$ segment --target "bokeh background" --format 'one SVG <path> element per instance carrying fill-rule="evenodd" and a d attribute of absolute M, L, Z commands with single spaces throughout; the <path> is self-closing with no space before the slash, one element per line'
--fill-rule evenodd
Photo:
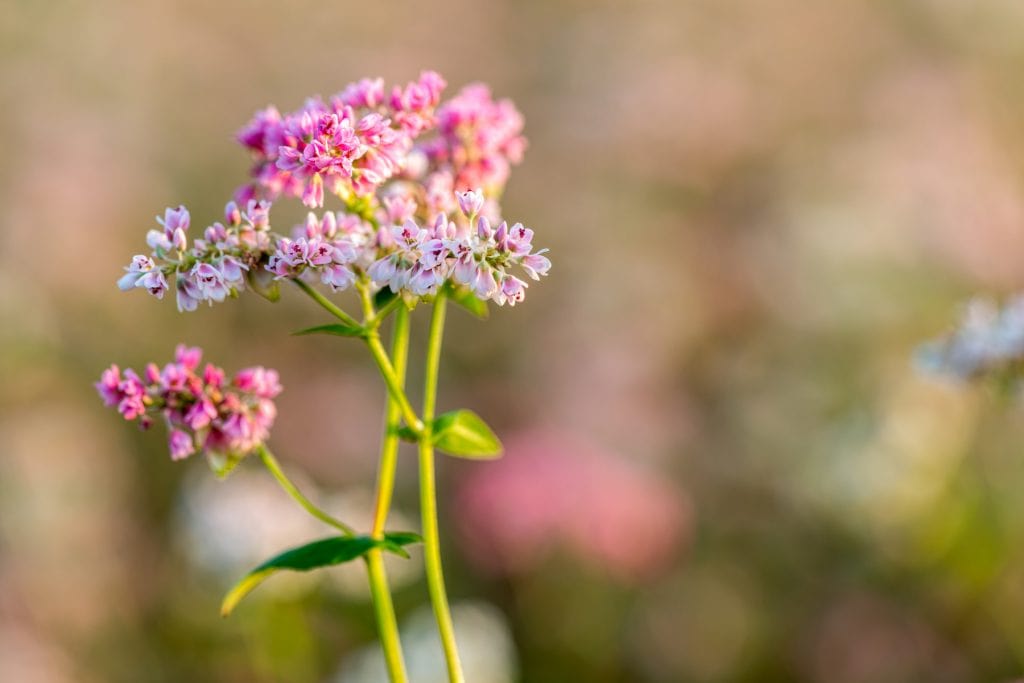
<path fill-rule="evenodd" d="M 249 163 L 231 134 L 267 102 L 287 108 L 367 74 L 402 82 L 436 68 L 456 87 L 482 79 L 525 112 L 530 147 L 506 194 L 506 214 L 532 226 L 556 265 L 520 308 L 496 311 L 486 324 L 453 311 L 443 363 L 441 408 L 473 406 L 499 430 L 509 450 L 497 464 L 441 462 L 443 524 L 449 584 L 471 683 L 1011 682 L 1024 667 L 1024 428 L 1019 407 L 980 390 L 920 378 L 910 360 L 915 344 L 951 325 L 969 293 L 1009 293 L 1024 286 L 1024 5 L 1017 0 L 690 0 L 543 0 L 323 2 L 1 0 L 0 23 L 0 680 L 21 683 L 382 682 L 361 568 L 272 579 L 226 621 L 217 616 L 219 597 L 235 578 L 269 553 L 319 535 L 253 462 L 220 483 L 198 461 L 170 464 L 160 434 L 139 434 L 101 406 L 90 385 L 106 365 L 167 358 L 178 340 L 200 345 L 229 371 L 256 362 L 279 368 L 286 388 L 272 444 L 287 467 L 325 506 L 361 525 L 368 511 L 383 393 L 360 346 L 343 340 L 294 338 L 288 332 L 321 321 L 318 311 L 290 292 L 276 306 L 253 296 L 185 316 L 141 293 L 120 294 L 113 283 L 164 206 L 187 203 L 198 227 L 215 219 Z M 418 558 L 390 566 L 415 681 L 443 681 Z M 403 460 L 394 528 L 417 528 L 414 457 Z"/>

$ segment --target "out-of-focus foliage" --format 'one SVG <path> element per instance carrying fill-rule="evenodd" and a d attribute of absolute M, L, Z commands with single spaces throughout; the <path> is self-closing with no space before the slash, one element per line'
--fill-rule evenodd
<path fill-rule="evenodd" d="M 160 438 L 133 434 L 103 409 L 90 384 L 113 358 L 130 365 L 168 354 L 178 340 L 204 345 L 211 359 L 234 367 L 263 363 L 279 368 L 284 386 L 272 448 L 330 510 L 367 527 L 376 448 L 383 398 L 359 344 L 330 336 L 292 337 L 288 332 L 327 322 L 291 291 L 277 305 L 252 297 L 184 317 L 170 303 L 118 292 L 113 282 L 159 211 L 187 200 L 197 215 L 217 216 L 248 164 L 227 134 L 269 101 L 291 109 L 309 92 L 328 93 L 365 74 L 402 82 L 436 68 L 456 87 L 480 78 L 522 109 L 531 145 L 504 198 L 505 210 L 543 233 L 557 260 L 548 282 L 514 310 L 493 310 L 488 324 L 453 311 L 442 367 L 441 410 L 472 405 L 508 446 L 502 462 L 442 462 L 442 488 L 451 594 L 489 602 L 457 608 L 474 683 L 564 683 L 1009 681 L 1021 674 L 1024 649 L 1024 431 L 1020 407 L 984 392 L 922 379 L 909 361 L 916 344 L 952 325 L 969 293 L 1006 294 L 1024 288 L 1024 5 L 1016 1 L 520 1 L 215 3 L 7 0 L 0 30 L 0 680 L 36 683 L 377 681 L 373 621 L 358 563 L 329 573 L 274 577 L 225 621 L 216 610 L 224 588 L 266 555 L 325 535 L 300 515 L 255 466 L 215 483 L 201 465 L 172 467 Z M 410 652 L 432 653 L 417 549 L 411 563 L 394 557 L 391 573 Z M 416 529 L 414 457 L 403 460 L 395 528 Z M 427 682 L 436 664 L 424 653 L 409 660 Z M 498 492 L 481 504 L 474 485 Z"/>

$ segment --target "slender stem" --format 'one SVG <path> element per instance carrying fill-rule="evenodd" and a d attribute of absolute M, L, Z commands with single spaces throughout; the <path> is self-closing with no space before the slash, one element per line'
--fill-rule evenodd
<path fill-rule="evenodd" d="M 391 397 L 396 403 L 403 418 L 412 431 L 418 436 L 423 433 L 424 427 L 423 422 L 418 418 L 407 397 L 396 373 L 381 342 L 377 330 L 368 332 L 364 339 L 383 377 Z"/>
<path fill-rule="evenodd" d="M 393 605 L 385 571 L 383 553 L 379 548 L 367 552 L 366 560 L 380 638 L 390 679 L 394 683 L 405 683 L 407 678 Z M 401 411 L 389 392 L 387 398 L 384 435 L 382 439 L 375 505 L 371 536 L 378 539 L 383 537 L 387 515 L 391 504 L 394 486 L 399 442 L 396 432 L 401 420 Z M 404 386 L 408 349 L 409 330 L 407 309 L 403 306 L 396 316 L 393 333 L 391 357 L 399 383 Z"/>
<path fill-rule="evenodd" d="M 370 325 L 379 326 L 382 321 L 394 310 L 398 308 L 405 308 L 405 306 L 401 295 L 396 295 L 376 312 Z"/>
<path fill-rule="evenodd" d="M 420 476 L 421 519 L 424 541 L 425 567 L 429 591 L 447 665 L 450 683 L 465 683 L 456 644 L 453 624 L 444 582 L 441 559 L 436 496 L 436 484 L 431 425 L 435 412 L 439 364 L 446 308 L 446 300 L 443 288 L 436 297 L 431 320 L 426 359 L 423 404 L 424 430 L 418 441 Z"/>
<path fill-rule="evenodd" d="M 378 539 L 382 536 L 393 493 L 399 443 L 397 432 L 401 418 L 401 409 L 388 393 L 385 418 L 385 430 L 381 446 L 377 491 L 371 536 Z M 403 305 L 396 314 L 392 335 L 392 347 L 391 356 L 399 384 L 404 387 L 409 343 L 409 312 Z"/>
<path fill-rule="evenodd" d="M 346 313 L 313 287 L 298 278 L 292 280 L 297 286 L 326 310 L 343 322 L 354 327 L 363 327 L 360 323 Z"/>
<path fill-rule="evenodd" d="M 277 460 L 265 445 L 261 445 L 257 451 L 264 465 L 287 493 L 295 500 L 311 515 L 317 519 L 337 529 L 347 536 L 354 536 L 355 532 L 353 528 L 336 519 L 320 509 L 305 497 L 287 477 L 282 470 Z"/>
<path fill-rule="evenodd" d="M 412 407 L 398 379 L 387 353 L 380 340 L 378 332 L 376 328 L 367 330 L 364 339 L 384 379 L 390 395 L 396 401 L 407 424 L 417 436 L 422 432 L 423 426 Z M 366 329 L 363 325 L 347 314 L 311 286 L 300 280 L 291 280 L 326 310 L 339 319 L 352 326 Z M 371 307 L 366 315 L 372 315 Z"/>

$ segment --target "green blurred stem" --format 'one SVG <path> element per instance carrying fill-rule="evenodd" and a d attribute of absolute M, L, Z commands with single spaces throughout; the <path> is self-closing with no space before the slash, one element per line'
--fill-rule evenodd
<path fill-rule="evenodd" d="M 366 558 L 373 601 L 378 624 L 378 629 L 389 677 L 392 683 L 406 683 L 407 677 L 393 604 L 384 566 L 383 553 L 379 548 L 367 552 Z M 390 508 L 394 489 L 399 441 L 397 432 L 401 419 L 401 410 L 389 392 L 387 397 L 384 434 L 382 439 L 376 491 L 376 497 L 371 536 L 377 540 L 383 537 L 388 512 Z M 391 358 L 399 386 L 404 387 L 408 352 L 409 330 L 408 311 L 403 305 L 396 314 L 392 338 Z"/>
<path fill-rule="evenodd" d="M 445 292 L 442 288 L 435 299 L 430 326 L 426 359 L 423 404 L 423 430 L 418 439 L 420 478 L 421 520 L 424 542 L 425 566 L 429 592 L 447 665 L 450 683 L 465 683 L 456 644 L 454 630 L 444 582 L 441 559 L 437 509 L 435 468 L 431 426 L 435 413 L 439 364 L 447 302 Z"/>
<path fill-rule="evenodd" d="M 336 519 L 319 508 L 303 495 L 298 489 L 287 477 L 282 470 L 277 460 L 265 445 L 261 445 L 257 451 L 262 461 L 268 470 L 286 492 L 313 517 L 339 530 L 346 536 L 354 536 L 355 532 L 353 528 Z"/>
<path fill-rule="evenodd" d="M 411 430 L 418 436 L 423 430 L 423 424 L 416 415 L 400 383 L 386 351 L 380 340 L 379 333 L 374 325 L 367 326 L 358 322 L 305 282 L 295 279 L 294 283 L 323 308 L 346 324 L 364 330 L 363 338 L 381 373 L 391 397 L 399 406 L 402 416 Z M 368 319 L 372 320 L 374 316 L 371 302 L 365 312 Z M 364 294 L 364 307 L 366 298 Z"/>

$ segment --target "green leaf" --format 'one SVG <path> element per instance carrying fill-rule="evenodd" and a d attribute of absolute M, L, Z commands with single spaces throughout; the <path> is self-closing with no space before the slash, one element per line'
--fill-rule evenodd
<path fill-rule="evenodd" d="M 402 426 L 395 430 L 395 434 L 401 439 L 414 444 L 417 440 L 417 435 L 409 426 Z"/>
<path fill-rule="evenodd" d="M 472 290 L 465 287 L 451 287 L 449 293 L 450 299 L 479 319 L 487 319 L 489 315 L 489 308 L 487 302 L 476 297 Z"/>
<path fill-rule="evenodd" d="M 226 478 L 242 460 L 244 456 L 234 453 L 224 453 L 209 451 L 207 454 L 207 461 L 214 474 L 220 479 Z"/>
<path fill-rule="evenodd" d="M 359 558 L 376 547 L 407 558 L 408 554 L 403 546 L 421 542 L 422 538 L 417 534 L 410 532 L 392 532 L 385 534 L 383 539 L 374 539 L 368 536 L 330 537 L 288 550 L 265 562 L 252 570 L 229 590 L 221 604 L 221 616 L 228 617 L 240 601 L 268 577 L 280 570 L 305 571 L 344 563 Z"/>
<path fill-rule="evenodd" d="M 493 459 L 502 456 L 502 446 L 500 441 L 487 424 L 476 414 L 469 410 L 458 410 L 442 414 L 433 422 L 433 442 L 437 448 L 451 455 L 474 459 Z"/>
<path fill-rule="evenodd" d="M 374 309 L 378 311 L 383 308 L 398 296 L 394 291 L 393 293 L 389 287 L 385 286 L 376 292 L 373 298 Z"/>
<path fill-rule="evenodd" d="M 360 326 L 354 326 L 341 323 L 334 323 L 307 328 L 293 333 L 293 335 L 298 336 L 314 334 L 326 334 L 347 337 L 359 337 L 365 335 L 365 329 Z"/>
<path fill-rule="evenodd" d="M 279 281 L 275 279 L 273 273 L 268 271 L 260 265 L 255 265 L 246 271 L 246 280 L 250 288 L 259 295 L 271 302 L 277 302 L 280 298 L 280 292 Z"/>

